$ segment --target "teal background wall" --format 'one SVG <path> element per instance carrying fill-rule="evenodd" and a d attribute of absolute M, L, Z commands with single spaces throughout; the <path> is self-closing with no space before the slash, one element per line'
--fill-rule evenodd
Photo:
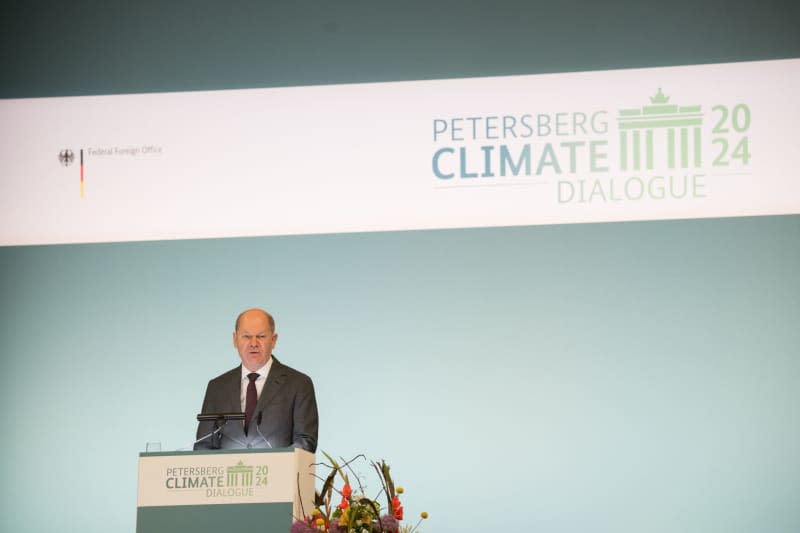
<path fill-rule="evenodd" d="M 792 532 L 800 530 L 800 423 L 794 411 L 800 402 L 800 216 L 757 218 L 10 248 L 0 248 L 0 386 L 5 432 L 0 463 L 0 531 L 134 531 L 137 453 L 151 440 L 170 450 L 190 444 L 206 381 L 237 363 L 229 338 L 236 312 L 253 304 L 269 307 L 279 322 L 278 357 L 314 377 L 321 411 L 320 447 L 336 454 L 386 458 L 407 490 L 406 511 L 431 511 L 425 532 L 520 530 L 558 532 Z M 433 2 L 138 3 L 134 6 L 99 2 L 12 4 L 4 7 L 0 35 L 0 97 L 13 97 L 286 85 L 562 71 L 800 56 L 796 6 L 790 2 L 616 3 Z M 13 142 L 14 132 L 2 129 L 3 142 Z"/>
<path fill-rule="evenodd" d="M 408 0 L 401 2 L 366 0 L 233 0 L 225 3 L 212 0 L 142 0 L 135 2 L 80 0 L 69 2 L 42 0 L 36 2 L 6 1 L 0 21 L 0 97 L 19 97 L 261 87 L 448 78 L 710 63 L 800 57 L 800 39 L 794 22 L 800 18 L 800 5 L 792 0 L 672 0 L 625 0 L 550 2 L 523 0 Z"/>
<path fill-rule="evenodd" d="M 2 402 L 7 406 L 1 529 L 5 531 L 130 531 L 134 527 L 136 454 L 151 440 L 171 450 L 190 443 L 206 380 L 237 363 L 229 336 L 237 310 L 259 303 L 275 309 L 280 335 L 277 355 L 314 376 L 320 404 L 322 449 L 347 456 L 361 452 L 393 462 L 397 479 L 408 488 L 407 510 L 433 513 L 426 531 L 484 531 L 527 524 L 540 531 L 795 531 L 799 525 L 800 429 L 794 410 L 800 401 L 798 349 L 800 312 L 800 222 L 796 216 L 766 218 L 119 244 L 2 248 Z M 35 394 L 37 375 L 46 374 L 45 393 Z"/>

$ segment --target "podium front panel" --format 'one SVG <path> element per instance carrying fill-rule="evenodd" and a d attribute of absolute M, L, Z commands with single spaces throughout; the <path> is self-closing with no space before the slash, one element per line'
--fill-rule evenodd
<path fill-rule="evenodd" d="M 275 532 L 289 532 L 292 521 L 292 503 L 267 503 L 261 504 L 212 505 L 154 507 L 140 507 L 137 511 L 137 533 L 177 533 L 181 532 L 194 533 L 250 533 L 266 531 Z"/>
<path fill-rule="evenodd" d="M 271 531 L 289 530 L 293 517 L 310 513 L 314 483 L 314 455 L 303 450 L 289 449 L 232 450 L 144 453 L 140 454 L 137 514 L 137 533 L 161 533 L 179 531 L 198 533 L 209 531 L 219 532 L 221 526 L 228 533 L 262 530 L 269 525 Z"/>

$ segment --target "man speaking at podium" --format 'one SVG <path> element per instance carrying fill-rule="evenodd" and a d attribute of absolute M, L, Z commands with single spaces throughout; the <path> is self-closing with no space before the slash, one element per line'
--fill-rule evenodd
<path fill-rule="evenodd" d="M 223 424 L 215 435 L 215 421 L 199 422 L 194 449 L 211 449 L 217 441 L 220 448 L 264 448 L 297 447 L 314 453 L 317 445 L 318 414 L 313 383 L 308 376 L 280 363 L 272 354 L 278 337 L 273 317 L 265 310 L 254 308 L 242 312 L 237 318 L 233 335 L 233 343 L 241 358 L 241 365 L 211 380 L 208 384 L 202 409 L 203 414 L 245 412 L 245 421 L 234 420 Z"/>

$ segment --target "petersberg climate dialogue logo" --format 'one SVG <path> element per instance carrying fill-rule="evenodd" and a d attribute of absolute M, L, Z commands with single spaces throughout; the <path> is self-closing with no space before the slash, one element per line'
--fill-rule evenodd
<path fill-rule="evenodd" d="M 559 204 L 576 203 L 629 202 L 666 199 L 683 200 L 707 197 L 706 179 L 709 174 L 746 173 L 752 157 L 748 131 L 751 125 L 751 112 L 747 103 L 709 105 L 706 112 L 702 104 L 678 104 L 659 88 L 643 105 L 613 110 L 578 111 L 551 113 L 436 118 L 432 121 L 434 149 L 430 165 L 436 183 L 450 187 L 533 183 L 555 185 L 552 195 Z"/>
<path fill-rule="evenodd" d="M 169 492 L 201 491 L 206 498 L 244 497 L 255 496 L 255 487 L 265 487 L 268 483 L 269 469 L 268 465 L 247 465 L 239 460 L 235 465 L 227 466 L 178 466 L 166 468 L 164 485 Z"/>

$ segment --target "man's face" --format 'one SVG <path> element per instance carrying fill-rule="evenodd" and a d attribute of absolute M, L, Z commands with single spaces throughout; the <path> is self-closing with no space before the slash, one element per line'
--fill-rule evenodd
<path fill-rule="evenodd" d="M 237 330 L 233 334 L 233 342 L 245 367 L 252 372 L 262 367 L 269 359 L 277 341 L 277 335 L 271 330 L 269 322 L 265 315 L 257 311 L 252 311 L 242 316 Z"/>

